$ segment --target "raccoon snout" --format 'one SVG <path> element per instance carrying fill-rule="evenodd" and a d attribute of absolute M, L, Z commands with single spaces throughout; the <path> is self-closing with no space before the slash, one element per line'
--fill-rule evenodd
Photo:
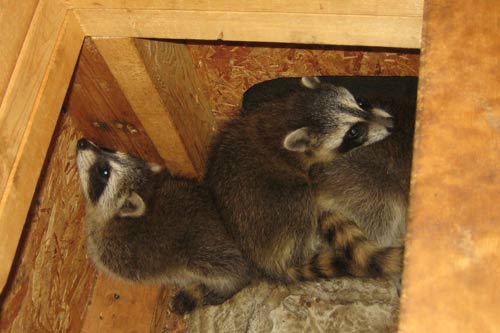
<path fill-rule="evenodd" d="M 91 141 L 84 138 L 81 138 L 77 143 L 77 150 L 87 150 L 89 149 L 97 152 L 98 151 L 102 151 L 102 150 L 110 152 L 115 152 L 113 151 L 105 148 L 101 148 Z"/>
<path fill-rule="evenodd" d="M 394 128 L 394 122 L 392 116 L 391 118 L 387 117 L 377 117 L 375 121 L 376 121 L 376 123 L 386 128 L 389 133 L 392 133 Z"/>
<path fill-rule="evenodd" d="M 90 144 L 89 141 L 84 138 L 83 138 L 79 140 L 78 139 L 77 145 L 77 149 L 79 149 L 83 150 L 88 148 Z"/>

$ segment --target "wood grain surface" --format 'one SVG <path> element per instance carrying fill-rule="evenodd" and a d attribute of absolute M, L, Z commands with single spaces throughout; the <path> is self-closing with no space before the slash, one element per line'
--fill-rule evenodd
<path fill-rule="evenodd" d="M 41 67 L 31 68 L 33 72 L 14 72 L 12 80 L 20 80 L 14 85 L 20 89 L 15 91 L 10 85 L 0 110 L 0 122 L 2 130 L 0 137 L 0 194 L 0 257 L 2 261 L 0 268 L 0 291 L 5 285 L 24 225 L 28 211 L 59 115 L 66 91 L 70 81 L 83 38 L 83 34 L 78 23 L 72 15 L 68 13 L 58 30 L 49 32 L 55 34 L 54 42 L 55 46 L 48 55 L 40 54 L 41 50 L 46 50 L 43 42 L 52 43 L 52 37 L 47 40 L 35 40 L 38 33 L 47 33 L 41 26 L 42 32 L 30 32 L 27 37 L 28 45 L 24 47 L 19 61 L 26 61 L 34 65 L 42 61 Z M 46 12 L 35 14 L 35 20 L 38 15 L 50 15 Z M 25 54 L 31 50 L 34 54 Z"/>
<path fill-rule="evenodd" d="M 498 332 L 500 325 L 500 295 L 498 284 L 500 277 L 500 105 L 499 93 L 500 15 L 497 4 L 493 2 L 428 0 L 425 7 L 425 21 L 420 80 L 411 200 L 411 211 L 407 241 L 400 332 Z"/>
<path fill-rule="evenodd" d="M 28 30 L 32 20 L 34 12 L 39 0 L 27 0 L 23 1 L 13 0 L 0 0 L 0 31 L 3 31 L 0 35 L 0 56 L 2 60 L 0 63 L 0 104 L 2 100 L 19 55 Z"/>

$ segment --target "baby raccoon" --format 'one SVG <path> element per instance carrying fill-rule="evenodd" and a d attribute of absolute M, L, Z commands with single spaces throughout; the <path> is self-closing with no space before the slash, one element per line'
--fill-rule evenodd
<path fill-rule="evenodd" d="M 174 311 L 182 313 L 190 311 L 198 305 L 221 303 L 249 283 L 249 266 L 221 223 L 209 192 L 201 185 L 191 180 L 175 178 L 158 165 L 149 164 L 134 156 L 101 148 L 82 138 L 77 145 L 77 163 L 86 205 L 86 230 L 89 255 L 98 268 L 112 275 L 131 281 L 173 283 L 186 288 L 175 296 L 172 305 Z"/>
<path fill-rule="evenodd" d="M 405 232 L 411 165 L 413 132 L 417 81 L 414 77 L 327 77 L 326 80 L 349 87 L 359 105 L 366 110 L 373 110 L 377 107 L 389 109 L 396 122 L 396 128 L 389 137 L 374 144 L 344 154 L 328 163 L 319 163 L 312 167 L 310 173 L 315 196 L 324 211 L 333 211 L 357 223 L 363 230 L 369 239 L 375 241 L 382 246 L 391 246 L 402 244 Z M 242 103 L 242 114 L 260 111 L 262 104 L 277 102 L 286 98 L 292 90 L 307 89 L 299 84 L 300 80 L 295 78 L 280 78 L 256 84 L 246 91 Z"/>
<path fill-rule="evenodd" d="M 402 128 L 399 122 L 398 129 L 388 138 L 380 142 L 346 154 L 328 163 L 319 164 L 312 168 L 310 173 L 314 192 L 323 211 L 331 211 L 357 223 L 366 234 L 369 239 L 375 241 L 381 246 L 395 246 L 403 244 L 405 235 L 410 181 L 412 150 L 412 129 Z M 405 111 L 411 116 L 411 108 L 407 110 L 399 109 Z"/>
<path fill-rule="evenodd" d="M 366 110 L 362 109 L 347 89 L 320 82 L 318 78 L 303 77 L 301 81 L 303 88 L 291 90 L 275 102 L 259 104 L 258 110 L 235 119 L 222 130 L 211 152 L 206 180 L 212 190 L 224 223 L 246 257 L 267 277 L 282 281 L 311 279 L 341 275 L 370 276 L 399 273 L 402 265 L 402 248 L 381 248 L 368 241 L 355 224 L 335 215 L 330 211 L 324 211 L 314 194 L 309 174 L 311 167 L 319 163 L 327 163 L 357 148 L 377 142 L 388 136 L 392 129 L 392 117 L 382 109 Z M 321 246 L 324 235 L 332 242 L 330 247 Z"/>

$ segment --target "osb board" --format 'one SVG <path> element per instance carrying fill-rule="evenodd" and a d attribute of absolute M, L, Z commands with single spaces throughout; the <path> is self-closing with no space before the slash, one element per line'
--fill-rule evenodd
<path fill-rule="evenodd" d="M 229 44 L 214 43 L 210 44 L 194 43 L 187 44 L 205 87 L 205 93 L 214 109 L 214 114 L 221 123 L 237 113 L 239 105 L 243 92 L 255 83 L 278 77 L 285 77 L 311 75 L 345 75 L 418 76 L 419 56 L 418 51 L 401 50 L 397 51 L 385 49 L 363 49 L 313 46 L 233 43 Z"/>
<path fill-rule="evenodd" d="M 0 332 L 22 333 L 27 332 L 80 332 L 86 307 L 95 281 L 95 271 L 87 259 L 83 228 L 83 209 L 75 160 L 75 149 L 76 141 L 81 135 L 75 128 L 70 118 L 64 115 L 55 134 L 55 139 L 52 144 L 52 151 L 49 156 L 32 205 L 10 280 L 0 300 Z"/>

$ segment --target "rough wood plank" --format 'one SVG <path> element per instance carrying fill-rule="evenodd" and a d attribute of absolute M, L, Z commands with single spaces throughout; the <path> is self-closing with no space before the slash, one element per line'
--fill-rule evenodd
<path fill-rule="evenodd" d="M 96 39 L 95 43 L 143 126 L 170 170 L 188 177 L 194 177 L 203 173 L 206 157 L 206 146 L 210 141 L 213 130 L 213 119 L 210 107 L 201 92 L 192 60 L 184 44 L 147 40 L 119 39 Z"/>
<path fill-rule="evenodd" d="M 73 8 L 124 9 L 152 9 L 175 10 L 221 11 L 246 12 L 272 12 L 295 13 L 322 14 L 359 15 L 398 16 L 422 16 L 423 0 L 365 0 L 361 1 L 357 0 L 336 0 L 324 1 L 320 0 L 300 1 L 279 1 L 259 0 L 247 1 L 209 0 L 178 0 L 174 1 L 154 0 L 145 1 L 127 0 L 71 0 L 70 3 Z"/>
<path fill-rule="evenodd" d="M 500 12 L 495 1 L 464 1 L 426 0 L 423 52 L 419 93 L 409 233 L 406 247 L 407 255 L 404 278 L 400 332 L 498 332 L 500 325 L 500 293 L 498 287 L 500 276 L 500 168 L 500 101 L 499 96 Z"/>
<path fill-rule="evenodd" d="M 86 35 L 100 36 L 135 37 L 239 41 L 274 42 L 317 44 L 325 44 L 414 48 L 420 48 L 421 16 L 378 16 L 356 15 L 278 13 L 199 11 L 165 10 L 112 9 L 75 9 Z"/>
<path fill-rule="evenodd" d="M 96 277 L 95 270 L 86 257 L 86 241 L 84 236 L 83 223 L 84 213 L 75 157 L 75 145 L 81 135 L 75 128 L 70 118 L 66 115 L 61 117 L 54 135 L 50 156 L 45 166 L 29 214 L 9 281 L 0 298 L 0 332 L 7 333 L 51 332 L 66 333 L 80 332 L 89 298 L 92 292 Z"/>
<path fill-rule="evenodd" d="M 20 52 L 38 2 L 38 0 L 27 0 L 23 1 L 13 0 L 0 0 L 0 31 L 3 31 L 0 35 L 0 59 L 3 59 L 0 63 L 0 104 L 2 100 L 9 81 Z"/>
<path fill-rule="evenodd" d="M 47 55 L 39 54 L 40 50 L 45 48 L 37 42 L 38 48 L 27 47 L 36 53 L 32 57 L 38 56 L 50 59 L 50 66 L 42 73 L 32 68 L 33 72 L 26 72 L 30 67 L 23 67 L 23 73 L 13 73 L 18 76 L 10 86 L 1 109 L 2 139 L 0 150 L 3 167 L 11 166 L 2 172 L 2 178 L 8 175 L 0 203 L 0 268 L 0 289 L 3 289 L 9 273 L 30 204 L 46 155 L 64 97 L 72 75 L 84 35 L 74 16 L 69 13 L 62 22 L 59 30 L 54 32 L 56 36 L 54 51 Z M 19 84 L 27 84 L 33 89 L 36 88 L 26 81 L 29 77 L 34 81 L 40 81 L 40 88 L 36 93 Z M 22 57 L 30 58 L 19 62 L 29 61 L 35 64 L 40 63 L 24 53 L 27 49 L 23 49 Z M 24 129 L 23 133 L 19 130 L 12 131 L 15 125 Z M 34 38 L 30 29 L 28 41 Z M 13 149 L 17 144 L 19 148 L 15 155 Z M 33 99 L 34 105 L 30 106 L 29 99 Z"/>

